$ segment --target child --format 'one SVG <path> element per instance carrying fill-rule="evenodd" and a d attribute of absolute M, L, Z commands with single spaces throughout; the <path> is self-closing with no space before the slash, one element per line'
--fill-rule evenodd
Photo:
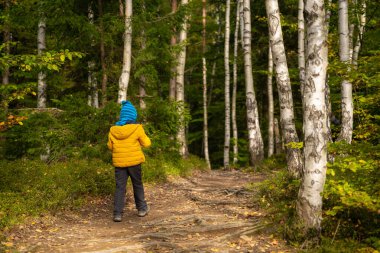
<path fill-rule="evenodd" d="M 133 188 L 135 203 L 138 212 L 138 216 L 143 217 L 148 214 L 149 208 L 145 200 L 144 194 L 144 190 L 141 175 L 141 163 L 145 162 L 145 157 L 140 147 L 149 147 L 152 143 L 145 133 L 142 125 L 136 123 L 137 115 L 137 111 L 130 101 L 122 101 L 122 106 L 120 114 L 120 120 L 116 122 L 116 126 L 112 126 L 110 129 L 108 143 L 108 147 L 112 152 L 112 161 L 115 168 L 115 174 L 116 186 L 114 200 L 114 216 L 113 220 L 116 222 L 121 222 L 123 210 L 125 204 L 126 184 L 129 176 L 131 177 Z"/>

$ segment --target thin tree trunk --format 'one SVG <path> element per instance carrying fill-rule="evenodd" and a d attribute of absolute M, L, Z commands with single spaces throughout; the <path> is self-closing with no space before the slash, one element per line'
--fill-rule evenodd
<path fill-rule="evenodd" d="M 132 0 L 125 0 L 125 23 L 124 42 L 123 59 L 123 63 L 122 72 L 119 80 L 118 103 L 122 103 L 120 102 L 127 99 L 127 92 L 130 76 L 131 63 L 132 45 Z"/>
<path fill-rule="evenodd" d="M 230 140 L 231 123 L 230 114 L 230 78 L 229 55 L 229 50 L 230 28 L 230 0 L 226 0 L 225 26 L 225 33 L 224 56 L 225 78 L 225 130 L 224 153 L 224 169 L 228 169 L 230 165 L 229 162 Z"/>
<path fill-rule="evenodd" d="M 101 83 L 102 91 L 102 106 L 104 107 L 107 102 L 107 81 L 108 79 L 107 74 L 107 70 L 105 58 L 106 58 L 105 52 L 104 37 L 103 13 L 103 11 L 102 0 L 98 0 L 99 15 L 99 19 L 100 43 L 100 57 L 102 72 L 102 85 Z"/>
<path fill-rule="evenodd" d="M 276 80 L 280 103 L 280 111 L 282 135 L 284 137 L 286 148 L 288 169 L 291 175 L 298 178 L 301 174 L 302 168 L 302 158 L 301 149 L 293 148 L 286 144 L 297 142 L 299 141 L 295 126 L 294 117 L 292 93 L 290 80 L 286 57 L 282 33 L 279 8 L 277 0 L 265 0 L 268 19 L 270 44 L 273 56 L 276 76 Z"/>
<path fill-rule="evenodd" d="M 124 8 L 122 0 L 119 0 L 119 16 L 123 17 L 124 15 Z"/>
<path fill-rule="evenodd" d="M 146 109 L 146 104 L 144 100 L 144 99 L 146 96 L 146 79 L 145 74 L 143 74 L 140 76 L 139 93 L 139 104 L 141 109 Z M 145 51 L 146 47 L 146 41 L 145 32 L 143 29 L 142 32 L 141 37 L 142 35 L 141 42 L 141 51 Z"/>
<path fill-rule="evenodd" d="M 307 0 L 305 3 L 305 13 L 307 32 L 307 45 L 306 80 L 304 92 L 305 100 L 304 121 L 304 173 L 299 191 L 297 203 L 297 212 L 305 237 L 309 236 L 312 238 L 307 238 L 311 244 L 318 243 L 321 230 L 322 210 L 322 194 L 324 186 L 326 174 L 327 156 L 327 138 L 326 113 L 325 92 L 326 74 L 328 62 L 327 45 L 327 36 L 325 22 L 325 17 L 324 0 Z"/>
<path fill-rule="evenodd" d="M 355 68 L 357 68 L 357 63 L 359 54 L 361 47 L 361 43 L 363 38 L 364 30 L 366 22 L 366 4 L 365 0 L 362 0 L 362 2 L 360 8 L 360 14 L 358 18 L 359 20 L 359 26 L 358 33 L 355 45 L 353 54 L 353 58 L 352 62 Z"/>
<path fill-rule="evenodd" d="M 3 26 L 4 26 L 4 35 L 5 51 L 5 55 L 9 55 L 10 53 L 10 47 L 11 37 L 10 28 L 8 20 L 6 20 Z M 3 71 L 2 80 L 2 84 L 9 84 L 9 78 L 10 74 L 9 67 L 7 66 L 5 66 Z M 10 6 L 10 2 L 9 0 L 5 0 L 5 9 L 6 15 L 10 15 L 8 14 Z"/>
<path fill-rule="evenodd" d="M 329 78 L 328 72 L 326 70 L 326 76 L 325 93 L 326 111 L 327 109 L 326 117 L 327 129 L 328 141 L 331 142 L 333 141 L 332 137 L 331 126 L 331 119 L 333 116 L 330 98 Z M 326 19 L 326 34 L 327 38 L 329 34 L 329 29 L 331 13 L 332 4 L 332 0 L 328 0 L 327 2 Z"/>
<path fill-rule="evenodd" d="M 299 0 L 298 11 L 298 66 L 299 70 L 300 88 L 302 100 L 303 100 L 303 91 L 305 80 L 305 39 L 304 18 L 304 0 Z"/>
<path fill-rule="evenodd" d="M 186 139 L 186 128 L 184 120 L 184 77 L 186 58 L 186 45 L 185 45 L 187 38 L 187 17 L 185 17 L 182 26 L 180 33 L 179 39 L 179 43 L 181 46 L 181 50 L 178 56 L 176 72 L 176 101 L 182 103 L 182 104 L 179 108 L 180 121 L 181 121 L 179 128 L 178 134 L 177 135 L 177 139 L 179 143 L 179 152 L 182 157 L 188 157 L 188 151 Z M 188 4 L 188 0 L 181 0 L 182 7 L 184 7 Z"/>
<path fill-rule="evenodd" d="M 352 64 L 353 55 L 354 47 L 353 35 L 355 27 L 355 25 L 353 24 L 349 24 L 349 63 Z"/>
<path fill-rule="evenodd" d="M 352 84 L 347 80 L 343 80 L 341 86 L 341 95 L 342 117 L 342 126 L 338 141 L 343 140 L 350 144 L 352 139 L 353 121 L 353 111 L 352 88 Z M 349 65 L 350 61 L 349 44 L 350 46 L 349 37 L 348 9 L 348 4 L 347 0 L 339 0 L 339 49 L 340 61 Z M 349 71 L 349 67 L 347 67 L 347 71 Z"/>
<path fill-rule="evenodd" d="M 209 157 L 208 136 L 208 120 L 207 99 L 207 74 L 206 55 L 205 57 L 206 51 L 206 19 L 207 17 L 206 0 L 202 0 L 202 23 L 203 27 L 202 34 L 202 54 L 203 52 L 202 63 L 203 95 L 203 114 L 204 120 L 203 131 L 204 149 L 204 153 L 206 162 L 209 169 L 211 169 L 210 161 Z"/>
<path fill-rule="evenodd" d="M 237 61 L 238 45 L 238 41 L 240 22 L 240 10 L 239 1 L 237 1 L 236 12 L 236 20 L 235 24 L 234 41 L 233 62 L 233 74 L 232 107 L 232 121 L 233 143 L 233 164 L 236 165 L 238 161 L 238 132 L 236 114 L 236 108 L 237 86 Z"/>
<path fill-rule="evenodd" d="M 245 85 L 246 83 L 246 97 L 247 117 L 248 139 L 249 144 L 250 162 L 253 165 L 255 165 L 264 158 L 264 146 L 259 123 L 257 103 L 255 95 L 253 80 L 252 65 L 251 40 L 251 19 L 250 0 L 243 0 L 242 4 L 240 0 L 241 7 L 240 10 L 242 18 L 242 29 L 243 27 L 242 35 L 244 59 Z"/>
<path fill-rule="evenodd" d="M 274 118 L 274 126 L 275 144 L 275 150 L 276 154 L 280 154 L 283 153 L 283 148 L 282 139 L 280 133 L 279 125 L 278 120 L 277 118 Z"/>
<path fill-rule="evenodd" d="M 38 73 L 38 90 L 37 107 L 40 108 L 46 108 L 46 103 L 47 99 L 46 94 L 47 85 L 46 80 L 46 74 L 43 70 Z M 46 48 L 46 19 L 43 15 L 39 20 L 38 29 L 38 55 L 42 55 Z"/>
<path fill-rule="evenodd" d="M 169 99 L 173 101 L 177 100 L 176 99 L 176 75 L 175 77 L 176 71 L 176 67 L 173 63 L 173 65 L 171 69 L 171 74 L 169 86 Z M 175 29 L 171 37 L 170 45 L 172 49 L 174 48 L 177 43 L 177 37 Z M 177 10 L 177 0 L 171 0 L 171 3 L 172 13 L 175 13 Z"/>
<path fill-rule="evenodd" d="M 96 65 L 94 60 L 89 60 L 88 63 L 88 84 L 89 90 L 88 101 L 88 105 L 93 107 L 95 108 L 99 108 L 99 100 L 98 95 L 97 78 L 95 72 L 95 65 Z M 89 4 L 88 9 L 88 15 L 89 23 L 94 26 L 94 13 L 92 7 L 93 3 L 92 0 Z M 95 42 L 93 38 L 91 40 L 91 48 L 95 48 Z"/>
<path fill-rule="evenodd" d="M 269 44 L 268 55 L 268 75 L 267 79 L 268 99 L 268 157 L 272 156 L 274 152 L 274 110 L 273 91 L 273 87 L 272 83 L 273 77 L 273 61 L 272 52 Z"/>

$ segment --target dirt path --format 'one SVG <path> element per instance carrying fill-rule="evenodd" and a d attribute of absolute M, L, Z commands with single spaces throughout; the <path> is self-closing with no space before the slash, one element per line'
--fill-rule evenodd
<path fill-rule="evenodd" d="M 23 225 L 12 231 L 8 236 L 19 252 L 100 252 L 104 253 L 125 252 L 295 252 L 290 247 L 286 246 L 284 242 L 262 231 L 266 225 L 260 211 L 256 209 L 251 200 L 252 193 L 243 188 L 249 182 L 260 180 L 256 177 L 236 171 L 214 171 L 199 173 L 193 177 L 176 179 L 166 184 L 146 186 L 146 197 L 151 209 L 149 215 L 143 218 L 137 217 L 133 202 L 129 197 L 122 222 L 116 224 L 112 220 L 112 199 L 94 200 L 79 212 L 65 212 L 51 216 L 45 216 L 28 225 Z M 131 188 L 127 193 L 131 197 Z"/>

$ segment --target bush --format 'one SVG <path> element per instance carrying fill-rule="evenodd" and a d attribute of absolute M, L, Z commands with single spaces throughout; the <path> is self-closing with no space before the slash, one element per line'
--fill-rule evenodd
<path fill-rule="evenodd" d="M 335 158 L 334 162 L 328 164 L 326 183 L 323 194 L 323 202 L 322 245 L 318 252 L 360 252 L 363 247 L 380 249 L 380 180 L 380 172 L 379 167 L 380 145 L 374 146 L 368 143 L 356 143 L 348 144 L 339 142 L 329 145 L 329 153 Z M 281 230 L 289 239 L 293 240 L 297 238 L 290 226 L 296 218 L 295 205 L 298 193 L 299 181 L 291 178 L 285 169 L 271 173 L 268 179 L 256 185 L 258 192 L 256 199 L 262 206 L 268 210 L 270 219 L 283 225 Z M 263 166 L 273 164 L 273 158 L 263 162 Z M 338 246 L 331 245 L 334 240 Z"/>

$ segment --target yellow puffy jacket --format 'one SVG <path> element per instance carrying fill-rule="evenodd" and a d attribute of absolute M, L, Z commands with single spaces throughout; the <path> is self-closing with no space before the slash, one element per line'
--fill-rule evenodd
<path fill-rule="evenodd" d="M 148 147 L 152 144 L 149 138 L 146 134 L 141 124 L 128 124 L 123 126 L 112 126 L 110 129 L 108 141 L 107 146 L 112 152 L 112 159 L 114 167 L 127 167 L 137 165 L 145 162 L 145 157 L 142 151 L 141 147 Z"/>

